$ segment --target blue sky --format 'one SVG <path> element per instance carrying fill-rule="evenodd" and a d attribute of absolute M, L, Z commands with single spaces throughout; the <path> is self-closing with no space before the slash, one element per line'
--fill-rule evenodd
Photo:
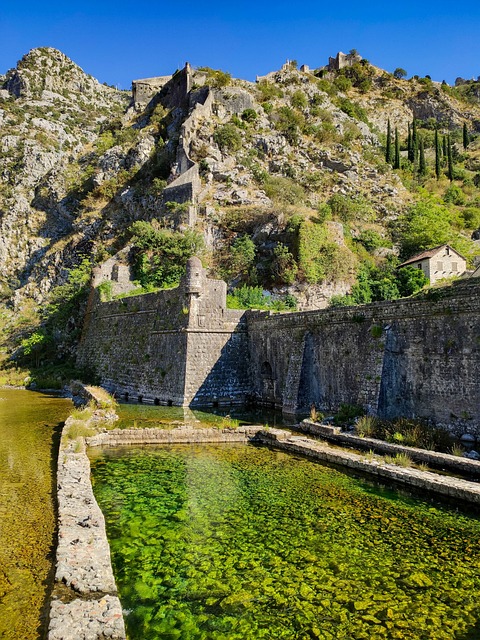
<path fill-rule="evenodd" d="M 329 55 L 355 48 L 373 63 L 390 71 L 399 66 L 405 68 L 409 75 L 431 75 L 432 79 L 453 83 L 457 75 L 468 78 L 480 76 L 480 3 L 466 0 L 462 3 L 438 1 L 404 2 L 399 6 L 389 1 L 327 2 L 260 1 L 247 3 L 241 1 L 173 2 L 138 0 L 99 1 L 3 0 L 0 4 L 0 73 L 5 73 L 25 53 L 33 47 L 52 46 L 61 50 L 89 73 L 104 82 L 128 89 L 132 79 L 170 73 L 188 61 L 195 66 L 205 65 L 231 72 L 234 76 L 250 80 L 280 67 L 287 57 L 314 67 L 326 64 Z"/>

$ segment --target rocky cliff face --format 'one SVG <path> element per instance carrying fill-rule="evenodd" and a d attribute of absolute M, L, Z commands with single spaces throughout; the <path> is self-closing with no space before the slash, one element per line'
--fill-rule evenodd
<path fill-rule="evenodd" d="M 4 290 L 23 288 L 23 293 L 41 301 L 70 260 L 69 254 L 74 254 L 76 241 L 73 236 L 75 211 L 68 193 L 78 176 L 72 175 L 71 164 L 97 139 L 100 129 L 115 116 L 121 117 L 129 103 L 129 95 L 100 84 L 60 52 L 50 48 L 31 50 L 6 76 L 0 94 L 0 121 L 2 133 L 0 144 L 0 276 Z M 45 257 L 53 251 L 52 260 Z"/>
<path fill-rule="evenodd" d="M 323 306 L 333 293 L 345 292 L 354 280 L 362 257 L 353 250 L 352 240 L 366 231 L 378 234 L 384 255 L 391 251 L 394 222 L 415 200 L 420 182 L 394 171 L 384 160 L 385 131 L 389 118 L 403 137 L 412 119 L 436 124 L 445 132 L 467 124 L 472 133 L 480 129 L 480 107 L 473 101 L 467 103 L 449 89 L 425 79 L 401 81 L 363 61 L 341 71 L 300 72 L 289 64 L 257 84 L 231 79 L 225 74 L 207 69 L 184 71 L 185 77 L 175 76 L 145 105 L 132 106 L 129 94 L 100 84 L 57 50 L 44 48 L 32 50 L 4 76 L 0 97 L 0 280 L 3 296 L 18 305 L 29 297 L 39 303 L 47 301 L 51 288 L 64 281 L 67 269 L 77 264 L 85 254 L 97 261 L 123 247 L 127 239 L 125 231 L 133 221 L 159 219 L 162 225 L 182 230 L 191 225 L 203 234 L 207 248 L 206 258 L 215 274 L 239 281 L 228 265 L 236 240 L 246 235 L 255 241 L 255 281 L 269 289 L 293 292 L 307 309 Z M 326 202 L 335 218 L 323 226 L 322 250 L 329 251 L 338 264 L 321 276 L 310 277 L 292 238 L 292 219 L 323 224 Z M 298 264 L 292 273 L 280 275 L 280 244 Z M 471 172 L 465 176 L 474 202 L 476 152 L 473 147 Z"/>

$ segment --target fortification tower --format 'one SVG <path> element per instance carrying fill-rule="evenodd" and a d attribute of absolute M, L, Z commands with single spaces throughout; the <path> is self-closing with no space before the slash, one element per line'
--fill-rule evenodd
<path fill-rule="evenodd" d="M 205 286 L 205 273 L 200 259 L 194 256 L 188 259 L 186 267 L 186 277 L 185 286 L 187 294 L 194 294 L 196 298 L 201 294 Z"/>

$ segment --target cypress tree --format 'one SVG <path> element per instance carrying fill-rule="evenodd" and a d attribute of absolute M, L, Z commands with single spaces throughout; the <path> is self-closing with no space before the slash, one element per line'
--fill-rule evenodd
<path fill-rule="evenodd" d="M 408 123 L 408 128 L 407 149 L 407 156 L 408 160 L 412 162 L 412 137 L 410 123 Z"/>
<path fill-rule="evenodd" d="M 447 160 L 448 154 L 447 141 L 447 137 L 445 134 L 443 137 L 443 141 L 442 145 L 443 149 L 442 148 L 443 154 L 444 161 L 446 158 Z"/>
<path fill-rule="evenodd" d="M 467 125 L 465 122 L 463 125 L 463 148 L 466 149 L 467 149 L 468 146 L 470 141 L 468 132 Z"/>
<path fill-rule="evenodd" d="M 426 170 L 426 164 L 424 148 L 424 143 L 423 138 L 421 135 L 419 138 L 419 174 L 422 176 L 426 175 L 427 171 Z"/>
<path fill-rule="evenodd" d="M 387 163 L 391 163 L 392 162 L 392 158 L 391 137 L 391 128 L 390 119 L 388 119 L 387 126 L 386 150 L 385 159 Z"/>
<path fill-rule="evenodd" d="M 409 161 L 413 164 L 415 163 L 415 151 L 414 144 L 413 129 L 414 128 L 409 125 L 409 140 L 408 153 L 408 157 Z"/>
<path fill-rule="evenodd" d="M 440 160 L 441 151 L 440 146 L 439 138 L 438 134 L 438 130 L 435 130 L 435 172 L 437 180 L 440 178 L 441 171 Z"/>
<path fill-rule="evenodd" d="M 448 177 L 451 182 L 453 181 L 453 166 L 452 149 L 450 135 L 448 135 L 447 146 L 447 150 L 448 172 Z"/>
<path fill-rule="evenodd" d="M 415 163 L 417 158 L 418 152 L 418 137 L 416 124 L 416 120 L 414 118 L 413 122 L 412 131 L 412 162 Z"/>
<path fill-rule="evenodd" d="M 393 164 L 394 169 L 400 169 L 400 145 L 398 132 L 398 128 L 396 126 L 395 131 L 395 140 L 394 161 L 394 166 Z"/>

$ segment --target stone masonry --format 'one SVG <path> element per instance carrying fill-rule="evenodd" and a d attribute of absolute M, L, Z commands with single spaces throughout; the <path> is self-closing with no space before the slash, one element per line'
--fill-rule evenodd
<path fill-rule="evenodd" d="M 186 279 L 176 289 L 103 303 L 93 293 L 79 351 L 79 364 L 90 366 L 97 372 L 106 388 L 135 400 L 178 405 L 206 405 L 240 403 L 249 398 L 257 403 L 277 407 L 288 413 L 308 412 L 312 403 L 322 410 L 334 410 L 343 403 L 360 404 L 371 413 L 388 419 L 398 417 L 429 418 L 461 433 L 480 435 L 480 280 L 473 279 L 419 298 L 354 307 L 295 313 L 243 312 L 226 309 L 226 284 L 220 281 L 207 279 L 198 258 L 189 261 Z"/>
<path fill-rule="evenodd" d="M 79 365 L 92 367 L 100 377 L 104 387 L 118 396 L 138 401 L 167 405 L 206 405 L 244 403 L 251 386 L 248 377 L 248 353 L 247 330 L 243 312 L 226 309 L 226 285 L 223 281 L 207 279 L 199 258 L 192 258 L 188 261 L 186 277 L 178 288 L 154 293 L 101 303 L 96 288 L 91 295 L 78 356 Z"/>

